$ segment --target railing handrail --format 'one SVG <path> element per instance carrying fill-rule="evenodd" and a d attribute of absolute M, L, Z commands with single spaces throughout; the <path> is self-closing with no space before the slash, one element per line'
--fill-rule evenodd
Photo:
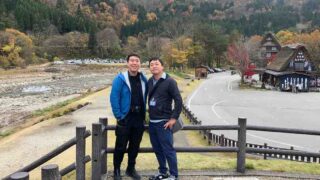
<path fill-rule="evenodd" d="M 286 133 L 295 134 L 314 135 L 320 135 L 320 131 L 312 130 L 301 129 L 291 128 L 283 128 L 273 127 L 263 126 L 247 125 L 246 128 L 247 130 L 260 131 L 275 132 Z M 239 130 L 239 125 L 184 125 L 184 127 L 180 130 Z M 116 125 L 107 125 L 109 126 L 105 126 L 104 131 L 109 130 L 114 130 L 116 129 Z M 146 129 L 149 129 L 149 125 L 144 125 L 145 130 Z"/>
<path fill-rule="evenodd" d="M 75 137 L 68 140 L 68 141 L 59 146 L 48 153 L 44 155 L 38 159 L 29 164 L 22 168 L 10 174 L 3 178 L 5 180 L 10 179 L 10 176 L 18 172 L 29 172 L 40 166 L 46 162 L 50 160 L 63 152 L 71 147 L 77 143 L 77 137 Z M 91 133 L 89 130 L 86 130 L 84 134 L 84 138 L 90 137 Z"/>
<path fill-rule="evenodd" d="M 291 128 L 283 128 L 273 127 L 263 126 L 247 125 L 247 130 L 262 131 L 274 132 L 287 133 L 297 134 L 312 135 L 320 135 L 320 131 L 314 130 L 301 129 Z"/>
<path fill-rule="evenodd" d="M 239 129 L 239 125 L 184 125 L 184 127 L 180 130 L 237 130 Z M 116 129 L 116 125 L 107 125 L 109 126 L 105 126 L 104 131 L 109 130 L 114 130 Z M 144 127 L 146 130 L 149 129 L 149 125 L 144 125 Z"/>
<path fill-rule="evenodd" d="M 239 148 L 235 147 L 174 147 L 174 148 L 176 151 L 177 152 L 191 153 L 208 152 L 238 152 Z M 146 153 L 152 153 L 154 152 L 152 147 L 141 147 L 139 150 L 139 152 Z M 114 153 L 115 148 L 108 148 L 103 152 L 108 153 Z"/>

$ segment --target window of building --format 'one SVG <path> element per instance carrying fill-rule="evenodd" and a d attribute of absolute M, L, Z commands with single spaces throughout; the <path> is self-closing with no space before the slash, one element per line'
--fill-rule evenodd
<path fill-rule="evenodd" d="M 294 65 L 294 69 L 297 71 L 304 71 L 304 62 L 295 62 Z"/>

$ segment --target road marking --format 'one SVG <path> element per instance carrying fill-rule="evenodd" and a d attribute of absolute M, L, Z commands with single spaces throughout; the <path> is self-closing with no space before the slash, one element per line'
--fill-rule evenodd
<path fill-rule="evenodd" d="M 198 88 L 193 92 L 191 96 L 188 100 L 187 105 L 188 109 L 190 109 L 191 103 L 191 101 L 198 92 L 202 87 L 206 81 L 205 81 L 198 87 L 200 88 Z"/>
<path fill-rule="evenodd" d="M 297 145 L 290 144 L 279 141 L 274 140 L 266 138 L 259 136 L 249 133 L 247 133 L 247 135 L 260 139 L 272 142 L 274 143 L 283 145 L 288 146 L 293 146 L 293 147 L 306 149 L 308 149 Z"/>
<path fill-rule="evenodd" d="M 260 139 L 271 142 L 278 144 L 279 144 L 287 146 L 292 146 L 296 148 L 309 149 L 307 148 L 296 145 L 286 143 L 279 141 L 274 140 L 267 138 L 266 138 L 259 136 L 249 133 L 246 134 L 249 136 L 250 136 Z M 224 103 L 222 102 L 226 102 L 226 100 L 222 100 L 222 101 L 217 102 L 212 105 L 211 108 L 211 109 L 218 119 L 222 120 L 226 125 L 230 125 L 230 123 L 224 119 L 219 115 L 215 109 L 215 107 L 219 104 Z"/>
<path fill-rule="evenodd" d="M 217 102 L 212 105 L 211 108 L 211 109 L 218 118 L 222 120 L 228 125 L 230 123 L 228 122 L 223 119 L 222 118 L 216 111 L 215 108 L 218 104 L 220 104 L 227 101 L 223 100 L 218 102 Z"/>

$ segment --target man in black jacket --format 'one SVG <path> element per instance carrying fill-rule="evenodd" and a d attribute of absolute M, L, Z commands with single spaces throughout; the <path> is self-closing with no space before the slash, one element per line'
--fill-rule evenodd
<path fill-rule="evenodd" d="M 176 81 L 164 72 L 163 62 L 158 58 L 151 58 L 149 61 L 150 70 L 153 75 L 148 81 L 149 99 L 148 106 L 149 104 L 149 112 L 150 120 L 149 127 L 150 139 L 152 146 L 157 158 L 159 165 L 159 172 L 155 175 L 149 178 L 150 180 L 169 179 L 175 180 L 178 179 L 178 173 L 176 152 L 173 146 L 173 133 L 171 129 L 178 119 L 182 109 L 182 100 Z M 167 173 L 168 169 L 166 163 L 168 161 L 170 175 Z M 174 100 L 174 109 L 172 109 L 172 103 Z"/>

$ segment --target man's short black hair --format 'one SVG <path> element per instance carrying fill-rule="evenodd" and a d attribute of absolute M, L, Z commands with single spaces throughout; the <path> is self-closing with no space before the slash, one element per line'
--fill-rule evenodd
<path fill-rule="evenodd" d="M 149 59 L 149 67 L 152 60 L 153 61 L 159 61 L 162 66 L 164 66 L 164 64 L 162 60 L 160 58 L 156 57 L 153 57 Z"/>
<path fill-rule="evenodd" d="M 132 53 L 128 55 L 126 59 L 128 63 L 128 60 L 129 62 L 130 57 L 135 56 L 139 58 L 140 60 L 140 56 L 138 54 Z"/>

